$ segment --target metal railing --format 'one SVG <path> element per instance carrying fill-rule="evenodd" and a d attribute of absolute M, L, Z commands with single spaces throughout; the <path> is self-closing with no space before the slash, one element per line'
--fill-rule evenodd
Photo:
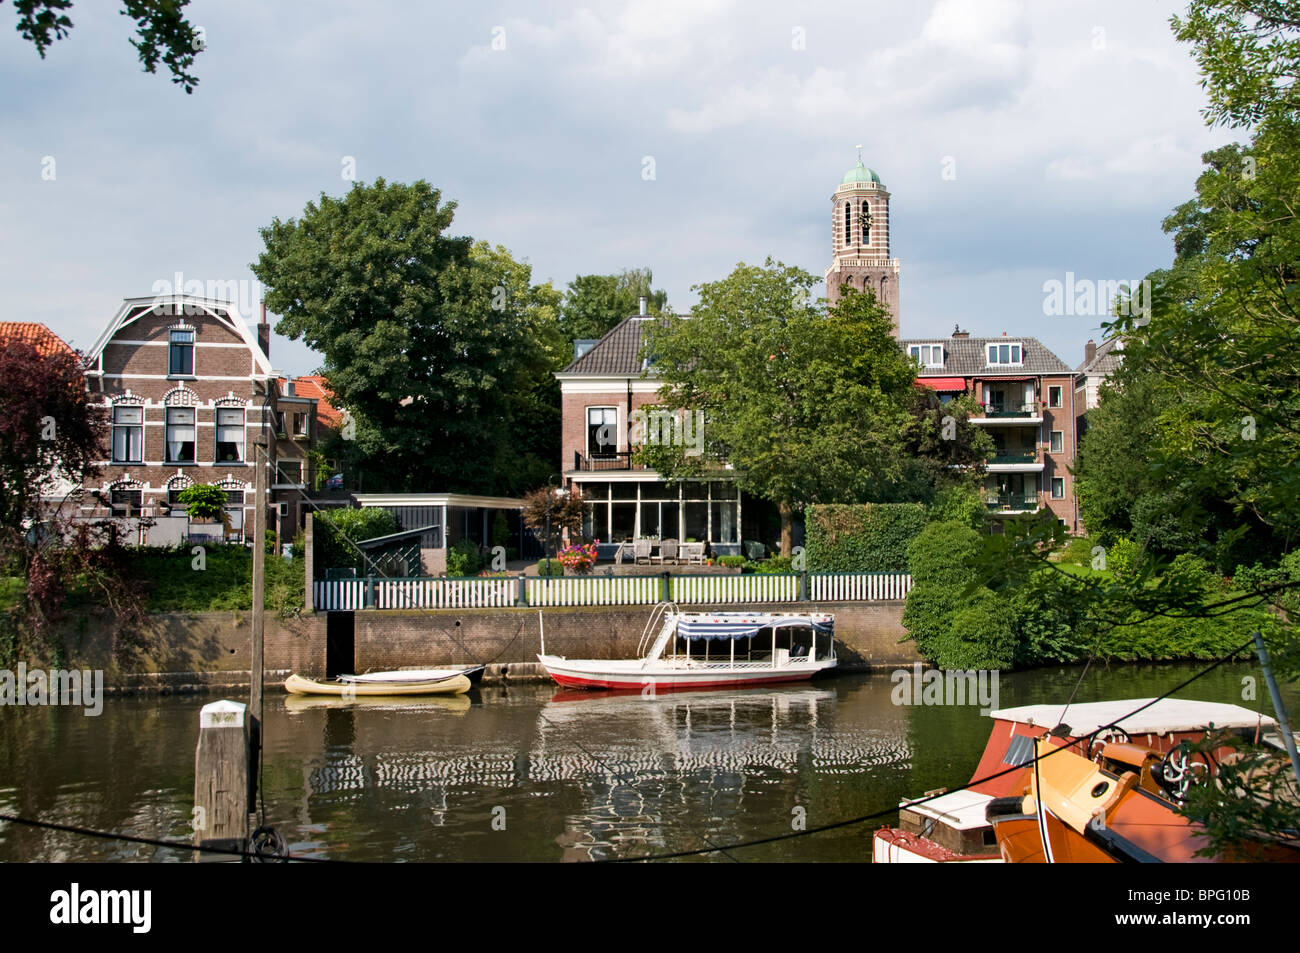
<path fill-rule="evenodd" d="M 1036 448 L 1031 450 L 1007 451 L 996 453 L 987 462 L 991 464 L 1031 464 L 1039 462 L 1039 454 Z"/>

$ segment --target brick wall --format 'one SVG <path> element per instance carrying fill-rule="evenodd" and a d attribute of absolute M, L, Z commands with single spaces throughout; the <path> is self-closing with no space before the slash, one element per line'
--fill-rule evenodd
<path fill-rule="evenodd" d="M 463 610 L 356 612 L 355 617 L 355 659 L 358 670 L 380 670 L 481 662 L 534 664 L 540 648 L 538 609 L 475 609 Z M 836 616 L 836 644 L 841 668 L 851 671 L 913 663 L 919 659 L 912 642 L 898 643 L 907 634 L 901 623 L 903 602 L 867 604 L 848 603 L 765 605 L 763 611 L 827 611 Z M 583 607 L 545 609 L 546 652 L 575 658 L 632 658 L 653 607 Z"/>

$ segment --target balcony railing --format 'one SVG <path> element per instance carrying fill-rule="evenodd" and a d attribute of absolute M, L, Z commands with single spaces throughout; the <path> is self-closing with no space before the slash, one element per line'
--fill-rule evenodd
<path fill-rule="evenodd" d="M 984 404 L 985 416 L 991 418 L 1029 418 L 1038 416 L 1040 412 L 1037 401 L 1018 405 L 1010 404 Z"/>
<path fill-rule="evenodd" d="M 988 499 L 985 504 L 990 511 L 1031 511 L 1038 509 L 1038 500 L 1037 495 L 1008 494 Z"/>
<path fill-rule="evenodd" d="M 581 471 L 623 471 L 644 468 L 632 466 L 632 451 L 614 451 L 585 455 L 578 451 L 574 451 L 574 470 Z"/>
<path fill-rule="evenodd" d="M 1011 451 L 1004 451 L 996 453 L 987 463 L 991 464 L 1033 464 L 1039 462 L 1039 455 L 1036 449 L 1031 450 Z"/>

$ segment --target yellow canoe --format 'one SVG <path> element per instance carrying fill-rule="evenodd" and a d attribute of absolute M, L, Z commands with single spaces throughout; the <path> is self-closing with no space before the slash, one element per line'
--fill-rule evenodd
<path fill-rule="evenodd" d="M 409 696 L 404 697 L 370 696 L 351 698 L 289 694 L 284 699 L 285 710 L 293 714 L 301 714 L 321 710 L 336 709 L 341 707 L 389 711 L 439 711 L 462 717 L 473 705 L 468 694 Z"/>
<path fill-rule="evenodd" d="M 318 681 L 293 674 L 284 682 L 286 691 L 294 695 L 318 695 L 351 698 L 382 696 L 431 695 L 455 695 L 464 693 L 472 687 L 470 679 L 461 674 L 429 681 L 394 682 Z"/>

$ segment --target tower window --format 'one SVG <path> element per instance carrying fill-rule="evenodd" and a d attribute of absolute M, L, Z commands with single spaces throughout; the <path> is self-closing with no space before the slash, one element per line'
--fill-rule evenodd
<path fill-rule="evenodd" d="M 870 243 L 870 229 L 871 217 L 867 200 L 862 201 L 860 213 L 861 242 L 864 246 Z"/>
<path fill-rule="evenodd" d="M 846 202 L 844 206 L 844 238 L 846 247 L 852 243 L 851 216 L 851 210 L 852 206 L 850 202 Z"/>

